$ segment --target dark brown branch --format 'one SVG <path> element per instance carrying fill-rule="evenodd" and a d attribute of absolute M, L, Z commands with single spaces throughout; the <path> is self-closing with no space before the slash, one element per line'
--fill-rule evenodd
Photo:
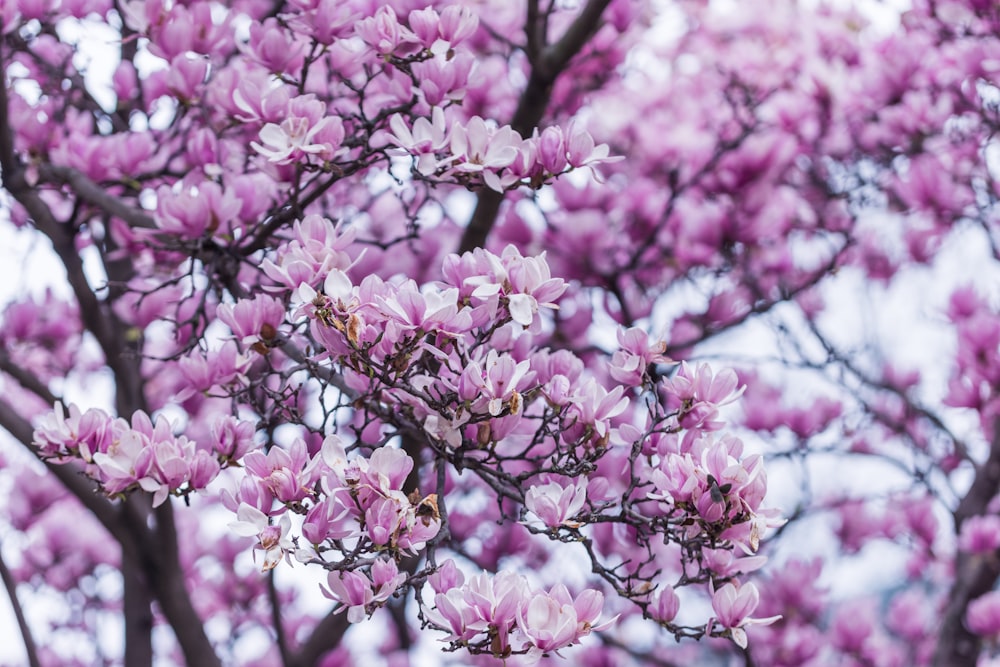
<path fill-rule="evenodd" d="M 536 58 L 531 58 L 531 71 L 527 85 L 521 95 L 510 126 L 523 137 L 530 135 L 540 122 L 548 108 L 554 83 L 572 59 L 598 29 L 603 11 L 610 4 L 610 0 L 590 0 L 558 41 L 544 48 Z M 504 195 L 485 188 L 478 193 L 476 208 L 461 240 L 458 252 L 463 253 L 484 246 L 487 238 L 495 223 Z M 537 49 L 538 27 L 530 22 L 525 27 L 529 50 Z M 536 23 L 542 20 L 537 11 L 537 2 L 529 2 L 529 19 L 534 18 Z"/>
<path fill-rule="evenodd" d="M 49 470 L 71 494 L 75 496 L 120 544 L 122 549 L 122 569 L 124 590 L 125 652 L 125 666 L 130 667 L 145 667 L 152 664 L 151 636 L 153 621 L 148 589 L 138 570 L 134 535 L 142 533 L 128 528 L 122 520 L 126 515 L 118 512 L 108 500 L 100 495 L 96 483 L 83 475 L 74 464 L 55 464 L 48 461 L 43 461 Z M 30 423 L 10 407 L 6 402 L 0 401 L 0 425 L 19 441 L 34 455 L 38 455 L 37 449 L 32 445 L 33 429 Z"/>
<path fill-rule="evenodd" d="M 272 622 L 276 635 L 276 641 L 281 659 L 281 663 L 284 667 L 288 667 L 291 663 L 291 658 L 288 643 L 281 616 L 281 606 L 275 579 L 275 570 L 271 569 L 268 573 L 267 578 L 268 595 L 271 608 L 271 614 Z"/>
<path fill-rule="evenodd" d="M 920 404 L 903 389 L 884 379 L 878 379 L 867 374 L 846 354 L 839 352 L 819 329 L 815 322 L 810 320 L 807 325 L 828 356 L 829 360 L 834 361 L 865 385 L 874 389 L 885 391 L 892 394 L 905 404 L 907 410 L 924 418 L 943 434 L 947 437 L 952 444 L 957 454 L 966 460 L 970 459 L 967 445 L 945 424 L 942 418 L 928 408 Z"/>
<path fill-rule="evenodd" d="M 527 5 L 527 13 L 525 29 L 526 41 L 525 52 L 530 63 L 534 64 L 539 59 L 545 44 L 547 28 L 547 23 L 543 18 L 539 10 L 539 4 L 540 0 L 528 0 Z"/>
<path fill-rule="evenodd" d="M 221 663 L 205 632 L 204 625 L 195 610 L 185 584 L 185 574 L 181 565 L 172 505 L 169 500 L 155 510 L 157 540 L 144 543 L 146 572 L 164 615 L 173 629 L 188 667 L 221 667 Z"/>
<path fill-rule="evenodd" d="M 33 636 L 28 625 L 16 592 L 16 583 L 2 556 L 2 551 L 0 551 L 0 576 L 7 591 L 20 633 L 24 643 L 29 667 L 42 667 L 38 656 L 37 649 Z"/>
<path fill-rule="evenodd" d="M 72 464 L 60 465 L 45 461 L 47 468 L 63 485 L 71 493 L 86 507 L 108 531 L 120 541 L 127 538 L 111 503 L 105 498 L 99 495 L 96 483 L 82 475 L 76 466 Z M 4 401 L 0 401 L 0 427 L 7 431 L 34 455 L 38 456 L 38 451 L 33 444 L 33 428 L 29 422 Z"/>
<path fill-rule="evenodd" d="M 336 614 L 330 613 L 321 620 L 313 630 L 308 639 L 288 663 L 289 667 L 313 667 L 325 653 L 335 648 L 340 644 L 350 625 L 346 618 L 346 614 L 342 613 Z"/>
<path fill-rule="evenodd" d="M 9 119 L 8 93 L 6 86 L 0 86 L 0 173 L 5 188 L 27 211 L 39 231 L 49 238 L 67 273 L 67 279 L 77 299 L 84 326 L 94 335 L 101 347 L 107 363 L 115 374 L 119 414 L 126 417 L 137 407 L 141 407 L 143 392 L 138 356 L 131 353 L 131 348 L 125 337 L 127 329 L 96 296 L 88 281 L 75 242 L 75 230 L 57 220 L 27 177 L 26 170 L 14 150 L 13 134 Z M 0 68 L 4 63 L 6 58 L 0 58 Z"/>
<path fill-rule="evenodd" d="M 124 662 L 125 667 L 148 667 L 153 664 L 152 632 L 154 619 L 151 606 L 152 601 L 148 583 L 138 564 L 132 559 L 123 559 L 121 567 L 123 582 L 123 605 L 122 612 L 125 629 L 125 639 Z"/>
<path fill-rule="evenodd" d="M 9 375 L 14 379 L 25 389 L 37 396 L 47 404 L 52 405 L 57 403 L 62 404 L 62 400 L 53 394 L 45 383 L 40 380 L 38 376 L 15 364 L 5 350 L 0 349 L 0 371 Z"/>
<path fill-rule="evenodd" d="M 49 238 L 67 273 L 68 280 L 78 301 L 81 317 L 85 326 L 95 337 L 103 350 L 106 362 L 114 373 L 118 387 L 119 401 L 127 396 L 132 403 L 143 395 L 138 356 L 128 353 L 129 346 L 125 339 L 126 328 L 97 297 L 88 282 L 81 258 L 76 249 L 74 232 L 55 218 L 48 206 L 39 196 L 25 179 L 24 171 L 14 156 L 0 156 L 0 164 L 7 189 L 25 208 L 34 221 L 36 228 Z M 128 417 L 132 412 L 119 403 L 119 414 Z"/>
<path fill-rule="evenodd" d="M 49 164 L 41 164 L 38 169 L 39 177 L 44 182 L 68 185 L 79 198 L 109 214 L 121 219 L 133 227 L 151 229 L 157 228 L 153 218 L 143 210 L 130 206 L 82 173 L 74 168 Z"/>
<path fill-rule="evenodd" d="M 976 598 L 992 590 L 1000 576 L 1000 561 L 995 557 L 984 557 L 959 550 L 955 565 L 955 579 L 948 596 L 947 606 L 943 614 L 932 664 L 935 667 L 976 667 L 982 646 L 981 638 L 968 631 L 963 621 L 969 603 Z M 964 521 L 974 516 L 986 513 L 988 505 L 1000 490 L 1000 419 L 994 425 L 990 453 L 986 461 L 978 467 L 975 478 L 968 492 L 953 513 L 956 533 L 960 530 Z"/>

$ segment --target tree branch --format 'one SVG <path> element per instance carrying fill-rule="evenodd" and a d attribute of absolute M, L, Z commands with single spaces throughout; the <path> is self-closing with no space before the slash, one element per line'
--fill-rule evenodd
<path fill-rule="evenodd" d="M 34 638 L 28 625 L 16 593 L 16 583 L 2 556 L 2 550 L 0 550 L 0 576 L 7 591 L 20 633 L 24 643 L 29 667 L 41 667 Z"/>
<path fill-rule="evenodd" d="M 969 603 L 974 599 L 992 590 L 1000 575 L 1000 561 L 995 554 L 986 558 L 965 552 L 959 551 L 956 558 L 954 582 L 949 593 L 947 606 L 942 618 L 932 663 L 933 667 L 975 667 L 981 651 L 981 639 L 968 630 L 963 621 Z M 955 531 L 959 532 L 964 521 L 974 516 L 986 513 L 988 505 L 1000 489 L 1000 419 L 994 425 L 990 452 L 986 461 L 977 469 L 975 478 L 968 492 L 954 511 Z"/>
<path fill-rule="evenodd" d="M 188 667 L 221 667 L 221 663 L 205 632 L 204 625 L 195 610 L 185 584 L 185 574 L 180 562 L 176 528 L 171 500 L 167 501 L 155 510 L 157 540 L 148 540 L 143 544 L 147 577 L 164 614 L 174 631 Z"/>
<path fill-rule="evenodd" d="M 154 620 L 151 606 L 152 602 L 149 586 L 139 565 L 132 559 L 123 558 L 121 568 L 123 583 L 123 606 L 122 611 L 125 633 L 124 667 L 148 667 L 153 664 L 152 632 Z"/>
<path fill-rule="evenodd" d="M 82 474 L 74 464 L 57 464 L 42 460 L 50 472 L 56 477 L 70 493 L 74 495 L 119 542 L 129 539 L 123 528 L 111 503 L 99 494 L 97 484 Z M 0 401 L 0 427 L 8 432 L 37 458 L 38 452 L 32 443 L 34 430 L 29 422 L 4 401 Z"/>
<path fill-rule="evenodd" d="M 60 404 L 65 407 L 61 399 L 53 394 L 45 383 L 40 380 L 38 376 L 28 371 L 22 367 L 14 363 L 5 349 L 0 348 L 0 371 L 9 375 L 25 389 L 38 397 L 48 405 Z"/>
<path fill-rule="evenodd" d="M 551 97 L 553 84 L 569 63 L 598 29 L 603 11 L 610 4 L 610 0 L 590 0 L 559 40 L 543 49 L 537 58 L 531 59 L 531 71 L 527 85 L 521 95 L 510 126 L 523 137 L 528 136 L 538 125 L 547 110 Z M 495 223 L 504 195 L 484 187 L 478 194 L 476 207 L 461 240 L 458 250 L 460 254 L 484 246 L 487 238 Z M 537 26 L 529 23 L 524 27 L 531 51 L 537 48 Z M 529 18 L 534 16 L 537 24 L 540 19 L 536 2 L 529 2 Z"/>
<path fill-rule="evenodd" d="M 276 640 L 281 658 L 281 664 L 286 667 L 291 664 L 291 657 L 281 616 L 281 607 L 275 579 L 275 569 L 270 569 L 267 575 L 268 596 L 271 608 L 272 623 L 276 634 Z"/>
<path fill-rule="evenodd" d="M 335 614 L 330 613 L 321 620 L 313 630 L 307 641 L 303 644 L 288 664 L 291 667 L 313 667 L 325 653 L 333 649 L 339 645 L 350 626 L 344 613 Z"/>
<path fill-rule="evenodd" d="M 103 351 L 106 362 L 115 374 L 119 415 L 127 417 L 133 410 L 127 409 L 142 403 L 142 380 L 137 356 L 125 354 L 130 349 L 125 337 L 126 328 L 98 298 L 89 284 L 75 242 L 75 231 L 55 218 L 51 210 L 26 177 L 25 169 L 14 150 L 13 134 L 9 122 L 8 92 L 6 86 L 0 86 L 0 173 L 4 186 L 27 211 L 39 231 L 49 238 L 67 273 L 67 279 L 77 299 L 84 327 L 95 336 Z M 6 60 L 0 52 L 0 68 Z"/>
<path fill-rule="evenodd" d="M 111 194 L 103 187 L 93 181 L 83 173 L 73 168 L 45 163 L 39 166 L 38 171 L 40 179 L 45 182 L 68 185 L 80 199 L 97 207 L 103 211 L 124 221 L 134 228 L 157 229 L 154 218 L 142 210 L 128 205 L 119 198 Z"/>

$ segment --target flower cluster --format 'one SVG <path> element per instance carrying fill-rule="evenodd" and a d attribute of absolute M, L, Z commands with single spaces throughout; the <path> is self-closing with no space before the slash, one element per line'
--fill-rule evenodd
<path fill-rule="evenodd" d="M 600 622 L 604 599 L 601 593 L 592 589 L 584 590 L 574 598 L 565 586 L 557 584 L 547 591 L 532 588 L 524 576 L 505 570 L 493 575 L 484 573 L 471 577 L 467 583 L 461 574 L 433 579 L 431 583 L 435 587 L 434 606 L 425 612 L 430 625 L 447 633 L 447 641 L 468 647 L 475 652 L 487 652 L 498 658 L 506 658 L 515 654 L 525 654 L 536 659 L 577 643 L 593 631 L 600 631 L 612 625 L 615 619 Z"/>
<path fill-rule="evenodd" d="M 525 256 L 512 244 L 498 254 L 482 250 L 444 258 L 439 281 L 385 280 L 374 273 L 354 282 L 361 255 L 353 250 L 354 233 L 316 215 L 293 223 L 289 237 L 261 267 L 265 290 L 215 307 L 215 317 L 233 333 L 212 350 L 191 349 L 177 366 L 175 397 L 193 404 L 236 398 L 274 414 L 295 414 L 282 398 L 303 394 L 292 373 L 267 377 L 267 370 L 288 363 L 289 347 L 308 339 L 310 352 L 295 361 L 321 377 L 338 376 L 341 402 L 354 413 L 349 436 L 301 431 L 290 439 L 260 438 L 253 426 L 227 414 L 193 440 L 171 433 L 169 422 L 136 413 L 131 425 L 97 410 L 53 413 L 40 424 L 34 440 L 44 456 L 57 460 L 81 459 L 109 495 L 152 492 L 154 504 L 203 488 L 226 467 L 230 486 L 221 493 L 222 504 L 233 514 L 232 533 L 251 538 L 264 571 L 293 560 L 328 570 L 324 592 L 356 624 L 429 579 L 437 591 L 432 604 L 420 603 L 427 624 L 445 632 L 453 646 L 499 656 L 552 654 L 613 623 L 600 620 L 605 592 L 591 588 L 574 597 L 561 585 L 539 590 L 511 571 L 478 575 L 465 584 L 453 564 L 408 571 L 408 559 L 434 553 L 464 531 L 461 506 L 447 523 L 449 494 L 499 498 L 499 523 L 515 527 L 512 539 L 594 544 L 585 556 L 609 588 L 675 633 L 729 637 L 743 646 L 755 589 L 738 578 L 762 564 L 763 557 L 739 558 L 736 549 L 754 555 L 771 515 L 760 507 L 767 487 L 760 456 L 745 456 L 740 440 L 720 433 L 719 409 L 741 396 L 734 373 L 681 365 L 673 378 L 652 370 L 668 361 L 663 348 L 640 329 L 622 329 L 605 374 L 587 372 L 582 359 L 567 350 L 553 352 L 536 344 L 549 335 L 566 282 L 552 275 L 545 255 Z M 716 617 L 701 626 L 678 626 L 676 586 L 695 586 L 713 599 Z M 629 530 L 644 556 L 626 569 L 617 565 L 611 530 Z M 427 493 L 427 471 L 395 438 L 419 446 L 438 471 L 434 491 Z M 682 579 L 667 585 L 663 574 L 677 563 L 660 545 L 683 544 Z M 635 400 L 641 392 L 662 401 Z"/>
<path fill-rule="evenodd" d="M 172 425 L 162 416 L 154 424 L 144 412 L 135 412 L 130 423 L 122 418 L 114 418 L 95 407 L 82 413 L 75 405 L 70 405 L 68 416 L 61 404 L 56 404 L 54 411 L 44 418 L 35 432 L 34 443 L 43 457 L 62 463 L 78 458 L 88 464 L 88 472 L 109 495 L 116 495 L 139 489 L 152 494 L 154 506 L 162 504 L 170 494 L 183 495 L 206 487 L 218 474 L 221 468 L 219 460 L 214 452 L 200 448 L 185 436 L 174 434 Z"/>
<path fill-rule="evenodd" d="M 539 135 L 524 139 L 511 126 L 492 127 L 479 116 L 474 116 L 465 123 L 457 121 L 447 128 L 444 113 L 435 106 L 430 119 L 418 117 L 409 128 L 401 116 L 397 115 L 389 119 L 392 132 L 390 139 L 402 152 L 415 158 L 414 170 L 422 176 L 454 181 L 468 185 L 483 185 L 499 193 L 524 185 L 537 189 L 555 177 L 573 170 L 599 164 L 616 162 L 621 158 L 609 157 L 610 149 L 606 144 L 598 145 L 586 130 L 572 124 L 565 130 L 555 126 L 547 128 Z"/>
<path fill-rule="evenodd" d="M 302 561 L 328 565 L 331 551 L 361 559 L 379 553 L 416 555 L 440 532 L 441 524 L 434 493 L 425 497 L 404 494 L 402 487 L 413 467 L 413 459 L 400 449 L 385 447 L 376 449 L 368 456 L 348 454 L 341 437 L 331 434 L 325 438 L 319 452 L 311 456 L 303 439 L 296 439 L 287 447 L 272 447 L 266 454 L 259 450 L 249 452 L 242 460 L 246 473 L 235 493 L 224 490 L 223 501 L 238 517 L 230 526 L 239 534 L 258 538 L 258 549 L 264 551 L 263 569 L 272 569 L 284 557 L 293 555 Z M 330 591 L 343 591 L 344 582 L 359 581 L 353 572 L 345 571 L 335 584 L 331 578 Z M 303 515 L 300 531 L 304 541 L 291 534 L 290 514 Z"/>

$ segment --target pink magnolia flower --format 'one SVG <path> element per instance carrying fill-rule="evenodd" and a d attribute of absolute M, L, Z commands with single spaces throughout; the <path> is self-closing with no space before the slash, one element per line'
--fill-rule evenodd
<path fill-rule="evenodd" d="M 566 155 L 568 163 L 574 168 L 590 167 L 595 177 L 600 181 L 600 174 L 592 168 L 596 163 L 611 163 L 623 160 L 624 156 L 609 157 L 610 149 L 606 144 L 595 145 L 593 137 L 586 131 L 579 127 L 575 122 L 571 122 L 566 132 Z"/>
<path fill-rule="evenodd" d="M 457 122 L 453 125 L 451 133 L 451 168 L 456 172 L 481 174 L 487 186 L 499 192 L 504 190 L 498 175 L 499 171 L 513 163 L 516 158 L 522 142 L 520 135 L 507 125 L 497 129 L 491 129 L 481 117 L 475 116 L 464 126 Z"/>
<path fill-rule="evenodd" d="M 249 479 L 282 503 L 301 501 L 312 494 L 312 487 L 319 473 L 318 465 L 319 457 L 310 459 L 305 443 L 301 438 L 296 438 L 287 449 L 279 446 L 272 446 L 266 454 L 261 451 L 251 451 L 242 459 Z"/>
<path fill-rule="evenodd" d="M 195 103 L 200 97 L 200 90 L 208 74 L 209 60 L 188 52 L 174 57 L 167 72 L 166 83 L 168 89 L 182 101 L 188 103 Z"/>
<path fill-rule="evenodd" d="M 400 24 L 394 10 L 387 5 L 383 5 L 376 11 L 374 15 L 364 19 L 355 24 L 355 32 L 360 38 L 380 55 L 387 56 L 392 54 L 405 44 L 415 44 L 419 42 L 417 36 L 407 28 Z"/>
<path fill-rule="evenodd" d="M 548 593 L 538 592 L 529 596 L 518 610 L 518 628 L 528 639 L 533 651 L 544 654 L 578 643 L 580 639 L 595 630 L 599 631 L 611 626 L 615 618 L 600 625 L 595 625 L 600 616 L 603 605 L 603 595 L 598 591 L 591 589 L 584 590 L 574 601 L 564 585 L 556 584 Z"/>
<path fill-rule="evenodd" d="M 463 599 L 466 605 L 472 608 L 478 621 L 473 627 L 482 631 L 491 628 L 496 632 L 498 646 L 503 650 L 509 646 L 509 635 L 516 621 L 519 608 L 523 603 L 528 592 L 527 583 L 524 577 L 511 571 L 502 570 L 495 575 L 490 575 L 484 572 L 471 578 L 466 584 L 463 594 Z"/>
<path fill-rule="evenodd" d="M 40 450 L 42 457 L 57 458 L 79 455 L 84 461 L 90 462 L 94 453 L 107 450 L 112 442 L 112 434 L 110 429 L 111 417 L 103 411 L 93 408 L 89 409 L 83 414 L 75 404 L 68 405 L 68 415 L 61 403 L 56 403 L 52 411 L 43 417 L 35 430 L 33 444 Z"/>
<path fill-rule="evenodd" d="M 450 57 L 441 56 L 413 63 L 412 70 L 419 83 L 419 89 L 426 103 L 436 109 L 451 102 L 459 102 L 465 97 L 470 75 L 475 64 L 475 59 L 471 54 L 463 52 Z M 444 44 L 440 39 L 436 44 Z"/>
<path fill-rule="evenodd" d="M 261 23 L 255 22 L 249 26 L 249 40 L 247 44 L 247 51 L 271 72 L 277 74 L 293 71 L 300 67 L 304 44 L 296 41 L 289 32 L 283 29 L 275 18 L 269 18 Z"/>
<path fill-rule="evenodd" d="M 629 397 L 624 395 L 624 387 L 620 385 L 609 391 L 599 384 L 593 378 L 589 378 L 577 388 L 566 417 L 567 422 L 570 426 L 564 431 L 564 437 L 576 438 L 580 437 L 582 429 L 589 428 L 593 431 L 594 440 L 606 446 L 611 434 L 611 420 L 624 412 L 630 403 Z"/>
<path fill-rule="evenodd" d="M 399 573 L 395 561 L 388 559 L 378 559 L 371 565 L 370 572 L 371 578 L 358 571 L 335 571 L 328 574 L 327 587 L 321 587 L 323 594 L 327 597 L 342 604 L 335 613 L 340 613 L 346 609 L 348 621 L 352 623 L 359 623 L 372 613 L 392 595 L 407 578 L 406 573 Z"/>
<path fill-rule="evenodd" d="M 441 11 L 438 29 L 440 37 L 454 47 L 469 38 L 477 30 L 479 20 L 469 7 L 461 5 L 451 5 Z"/>
<path fill-rule="evenodd" d="M 229 523 L 230 529 L 237 534 L 246 537 L 258 537 L 258 544 L 254 549 L 264 551 L 262 567 L 263 571 L 271 570 L 279 564 L 282 557 L 294 550 L 294 545 L 289 536 L 291 524 L 288 514 L 283 514 L 277 524 L 271 524 L 267 516 L 258 509 L 245 503 L 241 503 L 237 511 L 237 521 Z"/>
<path fill-rule="evenodd" d="M 543 130 L 536 140 L 537 152 L 537 159 L 546 172 L 553 174 L 561 174 L 568 165 L 566 145 L 562 130 L 557 126 L 549 126 Z"/>
<path fill-rule="evenodd" d="M 225 415 L 216 420 L 212 425 L 210 433 L 213 449 L 219 455 L 232 461 L 238 461 L 248 452 L 258 447 L 254 440 L 256 431 L 253 423 L 246 421 L 241 421 L 229 415 Z"/>
<path fill-rule="evenodd" d="M 500 256 L 505 266 L 510 288 L 507 297 L 509 311 L 514 322 L 524 326 L 531 326 L 540 308 L 558 309 L 554 302 L 566 291 L 568 285 L 560 278 L 553 278 L 544 253 L 535 257 L 525 257 L 512 245 L 508 245 Z"/>
<path fill-rule="evenodd" d="M 413 123 L 412 129 L 407 126 L 405 121 L 400 114 L 393 115 L 390 119 L 389 123 L 392 133 L 389 137 L 389 141 L 402 149 L 408 154 L 417 158 L 416 169 L 420 174 L 427 176 L 435 172 L 438 166 L 438 159 L 435 154 L 447 146 L 449 139 L 443 110 L 439 107 L 435 106 L 430 120 L 424 117 L 417 118 Z"/>
<path fill-rule="evenodd" d="M 838 609 L 830 628 L 832 644 L 844 653 L 862 654 L 874 643 L 877 612 L 873 600 L 857 600 Z"/>
<path fill-rule="evenodd" d="M 510 409 L 511 414 L 519 414 L 521 406 L 521 399 L 518 389 L 523 390 L 526 384 L 531 382 L 533 375 L 530 371 L 530 361 L 517 362 L 508 354 L 502 354 L 491 348 L 482 362 L 471 360 L 463 370 L 458 382 L 458 392 L 461 399 L 472 403 L 472 409 L 480 414 L 484 411 L 495 417 L 501 414 L 505 405 Z"/>
<path fill-rule="evenodd" d="M 242 203 L 230 188 L 223 189 L 220 185 L 210 181 L 204 181 L 193 187 L 183 188 L 179 190 L 162 187 L 157 190 L 157 206 L 154 218 L 159 228 L 164 231 L 185 238 L 193 239 L 212 234 L 221 229 L 224 233 L 230 231 L 241 209 Z"/>
<path fill-rule="evenodd" d="M 291 239 L 279 248 L 277 264 L 266 258 L 261 265 L 264 273 L 280 287 L 264 287 L 270 291 L 291 290 L 297 294 L 299 301 L 310 302 L 315 296 L 315 288 L 323 282 L 331 271 L 346 272 L 363 257 L 364 251 L 358 253 L 355 259 L 349 251 L 355 240 L 357 232 L 356 227 L 341 228 L 329 220 L 317 215 L 309 215 L 293 224 Z M 310 289 L 299 291 L 304 284 Z"/>
<path fill-rule="evenodd" d="M 565 292 L 568 286 L 562 279 L 552 278 L 545 253 L 535 257 L 524 257 L 514 245 L 508 245 L 499 257 L 486 251 L 467 253 L 460 258 L 445 260 L 445 274 L 453 284 L 460 283 L 460 294 L 464 294 L 464 289 L 472 288 L 470 296 L 487 304 L 490 311 L 501 305 L 506 305 L 512 321 L 527 328 L 535 323 L 540 308 L 558 309 L 554 301 Z"/>
<path fill-rule="evenodd" d="M 609 368 L 610 375 L 617 381 L 630 386 L 639 386 L 646 375 L 647 366 L 672 362 L 664 353 L 666 346 L 666 341 L 650 342 L 648 334 L 640 328 L 634 327 L 628 329 L 618 328 L 617 337 L 621 349 L 613 353 Z"/>
<path fill-rule="evenodd" d="M 107 494 L 118 494 L 139 488 L 153 494 L 153 507 L 164 503 L 171 492 L 205 488 L 221 470 L 218 461 L 206 451 L 196 449 L 195 444 L 183 435 L 175 436 L 172 431 L 172 425 L 162 416 L 153 424 L 144 412 L 135 412 L 130 424 L 123 419 L 116 419 L 109 424 L 110 438 L 91 456 L 90 452 L 81 450 L 79 455 L 86 460 L 93 460 L 93 476 L 99 481 Z"/>
<path fill-rule="evenodd" d="M 467 603 L 464 590 L 455 587 L 445 592 L 438 592 L 434 598 L 434 608 L 426 612 L 429 621 L 439 629 L 448 633 L 447 640 L 464 642 L 471 640 L 488 626 L 482 620 L 474 608 Z M 504 628 L 504 639 L 508 629 Z"/>
<path fill-rule="evenodd" d="M 311 95 L 305 95 L 291 100 L 288 105 L 287 117 L 279 124 L 271 123 L 264 125 L 259 134 L 262 143 L 250 142 L 252 147 L 271 162 L 281 165 L 285 165 L 315 157 L 323 161 L 331 161 L 346 150 L 341 147 L 346 135 L 341 117 L 334 115 L 328 115 L 325 105 Z"/>
<path fill-rule="evenodd" d="M 463 573 L 457 567 L 454 560 L 449 558 L 439 564 L 438 568 L 433 574 L 428 577 L 428 582 L 436 593 L 443 593 L 455 588 L 462 586 L 465 580 Z"/>
<path fill-rule="evenodd" d="M 723 627 L 729 630 L 729 635 L 738 646 L 745 649 L 747 645 L 747 637 L 745 627 L 753 624 L 768 625 L 778 620 L 780 616 L 757 619 L 750 617 L 759 604 L 759 593 L 753 583 L 746 583 L 741 586 L 733 583 L 727 583 L 713 593 L 712 598 L 712 607 L 718 621 Z"/>
<path fill-rule="evenodd" d="M 670 379 L 664 380 L 664 388 L 668 395 L 674 396 L 681 401 L 680 424 L 685 428 L 700 428 L 706 430 L 716 430 L 722 426 L 723 422 L 716 420 L 719 408 L 737 400 L 745 390 L 745 386 L 738 387 L 739 381 L 734 371 L 726 369 L 715 375 L 707 364 L 700 364 L 693 370 L 686 362 L 682 362 L 676 376 Z"/>
<path fill-rule="evenodd" d="M 396 541 L 397 548 L 415 555 L 426 547 L 427 543 L 439 533 L 442 525 L 438 507 L 436 494 L 431 494 L 415 504 L 411 502 L 404 511 L 401 531 Z"/>
<path fill-rule="evenodd" d="M 259 343 L 266 344 L 275 339 L 285 315 L 284 303 L 274 297 L 259 294 L 251 299 L 242 299 L 233 304 L 221 304 L 216 308 L 216 313 L 220 320 L 228 326 L 243 345 L 253 346 Z"/>
<path fill-rule="evenodd" d="M 918 644 L 929 636 L 937 620 L 937 612 L 933 603 L 925 592 L 915 589 L 908 589 L 895 596 L 889 606 L 886 621 L 887 627 L 894 633 L 910 642 Z"/>
<path fill-rule="evenodd" d="M 356 504 L 345 489 L 338 489 L 316 504 L 309 510 L 303 522 L 302 529 L 303 536 L 313 545 L 320 545 L 328 539 L 339 540 L 359 536 L 360 529 Z"/>
<path fill-rule="evenodd" d="M 235 382 L 247 380 L 245 374 L 252 362 L 248 355 L 240 353 L 235 342 L 230 340 L 223 343 L 219 349 L 206 351 L 195 350 L 178 360 L 178 369 L 185 382 L 175 396 L 175 400 L 182 401 L 199 392 L 208 392 L 214 387 L 228 385 Z"/>
<path fill-rule="evenodd" d="M 577 627 L 578 621 L 575 608 L 569 604 L 562 604 L 545 593 L 535 593 L 518 612 L 518 627 L 525 635 L 533 647 L 544 653 L 552 652 L 575 643 L 577 639 Z"/>
<path fill-rule="evenodd" d="M 675 618 L 679 610 L 680 601 L 673 587 L 668 585 L 663 585 L 656 593 L 647 610 L 650 616 L 655 620 L 661 623 L 669 623 Z"/>
<path fill-rule="evenodd" d="M 282 121 L 287 114 L 292 96 L 292 87 L 270 78 L 249 75 L 231 81 L 232 89 L 228 106 L 232 115 L 238 120 L 245 122 L 261 122 L 273 124 Z M 212 79 L 216 85 L 221 86 L 225 80 Z"/>
<path fill-rule="evenodd" d="M 407 19 L 408 26 L 423 47 L 429 49 L 438 40 L 438 26 L 440 19 L 438 12 L 432 7 L 424 7 L 426 8 L 413 10 L 408 14 Z"/>
<path fill-rule="evenodd" d="M 405 451 L 394 447 L 384 446 L 375 450 L 368 459 L 359 458 L 357 462 L 360 473 L 358 485 L 372 490 L 381 495 L 387 496 L 396 493 L 401 493 L 402 486 L 413 467 L 413 460 Z"/>
<path fill-rule="evenodd" d="M 403 509 L 399 500 L 395 498 L 376 497 L 368 506 L 365 512 L 365 527 L 368 536 L 377 547 L 385 547 L 392 542 L 400 529 L 402 518 L 401 514 Z"/>
<path fill-rule="evenodd" d="M 406 331 L 436 332 L 457 335 L 472 328 L 472 320 L 467 308 L 459 309 L 457 289 L 431 290 L 421 293 L 411 280 L 397 287 L 394 294 L 378 297 L 378 304 L 381 312 Z"/>
<path fill-rule="evenodd" d="M 556 529 L 564 525 L 571 528 L 581 527 L 582 523 L 572 520 L 584 507 L 587 497 L 587 478 L 581 477 L 573 484 L 563 486 L 556 482 L 530 487 L 525 496 L 525 508 L 537 517 L 546 526 L 551 529 Z"/>

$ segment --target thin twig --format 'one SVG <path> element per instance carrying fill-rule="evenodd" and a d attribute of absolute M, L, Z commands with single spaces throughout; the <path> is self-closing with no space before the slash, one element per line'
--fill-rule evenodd
<path fill-rule="evenodd" d="M 41 667 L 36 645 L 16 593 L 16 583 L 2 556 L 2 549 L 0 549 L 0 576 L 7 591 L 20 632 L 22 636 L 28 661 L 29 667 Z"/>

